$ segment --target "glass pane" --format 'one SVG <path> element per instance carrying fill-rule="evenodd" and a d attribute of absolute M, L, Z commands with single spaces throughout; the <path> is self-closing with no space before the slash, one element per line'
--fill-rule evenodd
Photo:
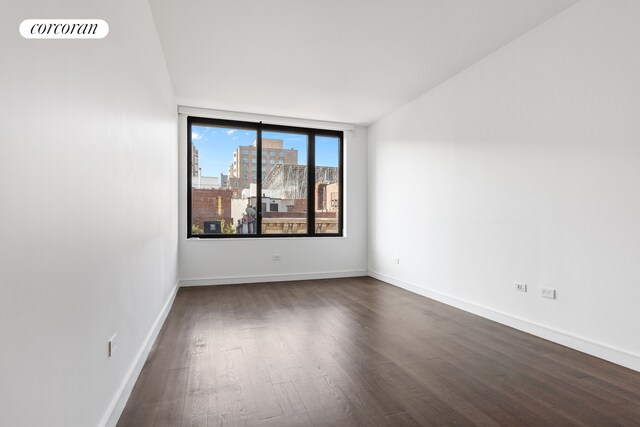
<path fill-rule="evenodd" d="M 315 181 L 315 233 L 319 234 L 330 233 L 338 233 L 339 231 L 340 188 L 339 156 L 340 145 L 338 137 L 316 136 L 315 145 L 315 158 L 316 162 Z"/>
<path fill-rule="evenodd" d="M 191 227 L 192 235 L 215 234 L 256 234 L 256 181 L 253 174 L 248 172 L 256 157 L 255 152 L 257 131 L 249 129 L 239 129 L 199 124 L 193 124 L 191 128 L 192 141 L 191 172 L 192 170 Z"/>
<path fill-rule="evenodd" d="M 264 151 L 262 166 L 263 181 L 262 186 L 262 234 L 307 234 L 307 177 L 308 139 L 307 135 L 302 134 L 278 132 L 262 132 L 262 147 Z"/>

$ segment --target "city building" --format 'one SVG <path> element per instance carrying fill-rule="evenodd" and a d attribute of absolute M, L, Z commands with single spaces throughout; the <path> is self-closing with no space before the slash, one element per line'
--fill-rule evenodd
<path fill-rule="evenodd" d="M 270 197 L 285 199 L 306 199 L 308 182 L 307 177 L 307 165 L 277 164 L 272 170 L 269 175 L 265 177 L 262 184 L 263 188 L 263 193 Z M 316 166 L 315 171 L 316 175 L 315 182 L 324 187 L 329 184 L 338 183 L 339 179 L 339 170 L 337 167 L 323 166 Z"/>
<path fill-rule="evenodd" d="M 263 215 L 262 220 L 263 232 L 272 234 L 303 233 L 307 232 L 306 212 L 308 203 L 307 190 L 308 182 L 306 165 L 299 165 L 277 164 L 263 181 L 263 192 L 262 205 Z M 316 184 L 315 193 L 316 204 L 315 209 L 315 232 L 331 233 L 336 232 L 338 228 L 339 177 L 339 171 L 338 167 L 319 166 L 315 167 L 315 180 Z"/>
<path fill-rule="evenodd" d="M 200 175 L 199 158 L 199 151 L 191 141 L 191 166 L 192 176 L 196 177 Z"/>
<path fill-rule="evenodd" d="M 215 222 L 220 226 L 224 225 L 228 226 L 234 223 L 232 215 L 232 207 L 231 203 L 232 197 L 232 191 L 225 189 L 206 188 L 206 189 L 192 188 L 191 192 L 192 202 L 191 217 L 192 215 L 192 223 L 198 231 L 193 234 L 219 234 L 224 230 L 217 228 L 213 231 L 205 225 L 209 222 L 212 226 Z"/>
<path fill-rule="evenodd" d="M 220 173 L 219 178 L 219 188 L 225 189 L 228 188 L 228 175 L 226 174 Z"/>
<path fill-rule="evenodd" d="M 261 162 L 262 168 L 258 167 L 257 161 L 258 155 L 256 148 L 256 143 L 250 146 L 239 146 L 233 153 L 233 159 L 228 169 L 228 182 L 227 187 L 233 191 L 235 197 L 240 197 L 242 189 L 249 188 L 251 183 L 257 183 L 257 174 L 262 171 L 263 179 L 268 175 L 275 166 L 285 164 L 298 165 L 298 150 L 283 148 L 283 140 L 279 139 L 272 139 L 264 138 L 262 141 L 262 158 Z"/>
<path fill-rule="evenodd" d="M 192 177 L 192 187 L 200 189 L 214 189 L 221 188 L 220 181 L 220 177 L 203 176 L 200 174 L 196 174 L 198 175 Z"/>

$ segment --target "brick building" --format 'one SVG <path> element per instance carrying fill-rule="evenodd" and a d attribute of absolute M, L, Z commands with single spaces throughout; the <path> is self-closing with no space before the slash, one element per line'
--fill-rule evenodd
<path fill-rule="evenodd" d="M 231 190 L 225 189 L 202 189 L 192 188 L 192 207 L 191 211 L 192 221 L 192 225 L 197 227 L 206 232 L 205 227 L 205 222 L 214 221 L 220 221 L 224 220 L 226 224 L 233 224 L 231 212 L 231 201 L 233 194 Z"/>

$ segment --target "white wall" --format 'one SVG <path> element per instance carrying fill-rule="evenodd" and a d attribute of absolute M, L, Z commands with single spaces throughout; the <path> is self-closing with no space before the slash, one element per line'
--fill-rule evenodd
<path fill-rule="evenodd" d="M 640 325 L 637 305 L 640 300 L 640 77 L 640 3 L 632 0 L 581 2 L 369 127 L 369 266 L 372 275 L 413 290 L 640 370 Z M 542 299 L 539 292 L 541 286 L 556 288 L 558 300 Z M 513 283 L 517 281 L 529 283 L 529 293 L 514 292 Z M 400 265 L 393 264 L 393 257 L 400 257 Z"/>
<path fill-rule="evenodd" d="M 179 242 L 180 283 L 186 286 L 208 284 L 221 284 L 366 275 L 367 263 L 367 129 L 360 127 L 345 132 L 345 219 L 345 237 L 301 238 L 267 238 L 245 239 L 186 239 L 186 208 L 186 116 L 180 115 L 180 209 Z M 272 261 L 272 254 L 279 254 L 282 259 L 277 262 Z"/>
<path fill-rule="evenodd" d="M 148 5 L 145 0 L 104 1 L 14 2 L 2 6 L 0 32 L 0 198 L 0 426 L 95 426 L 107 420 L 110 408 L 166 301 L 170 299 L 177 277 L 177 107 Z M 108 21 L 111 33 L 103 40 L 22 40 L 17 29 L 23 18 L 50 18 L 96 18 Z M 120 345 L 113 359 L 107 358 L 107 340 L 117 331 Z"/>

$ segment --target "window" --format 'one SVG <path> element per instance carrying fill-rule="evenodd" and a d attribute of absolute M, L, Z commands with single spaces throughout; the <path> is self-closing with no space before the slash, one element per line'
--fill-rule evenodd
<path fill-rule="evenodd" d="M 188 183 L 187 204 L 188 218 L 187 237 L 219 238 L 319 236 L 342 236 L 343 232 L 343 153 L 343 132 L 244 122 L 188 117 L 188 146 L 187 179 Z M 234 157 L 254 152 L 258 157 L 251 158 L 253 174 L 238 174 L 238 169 L 233 167 Z M 221 177 L 219 187 L 196 188 L 191 172 L 200 169 L 202 178 Z M 244 163 L 250 161 L 245 157 L 241 157 Z M 242 171 L 248 171 L 248 166 L 243 166 Z M 191 157 L 194 152 L 198 153 L 198 157 Z"/>
<path fill-rule="evenodd" d="M 316 233 L 331 233 L 333 225 L 338 219 L 340 210 L 341 190 L 341 177 L 337 175 L 337 169 L 333 166 L 340 163 L 341 151 L 341 143 L 340 138 L 333 136 L 323 136 L 316 137 L 315 151 L 316 169 L 315 200 L 316 202 L 315 225 L 315 229 Z"/>

